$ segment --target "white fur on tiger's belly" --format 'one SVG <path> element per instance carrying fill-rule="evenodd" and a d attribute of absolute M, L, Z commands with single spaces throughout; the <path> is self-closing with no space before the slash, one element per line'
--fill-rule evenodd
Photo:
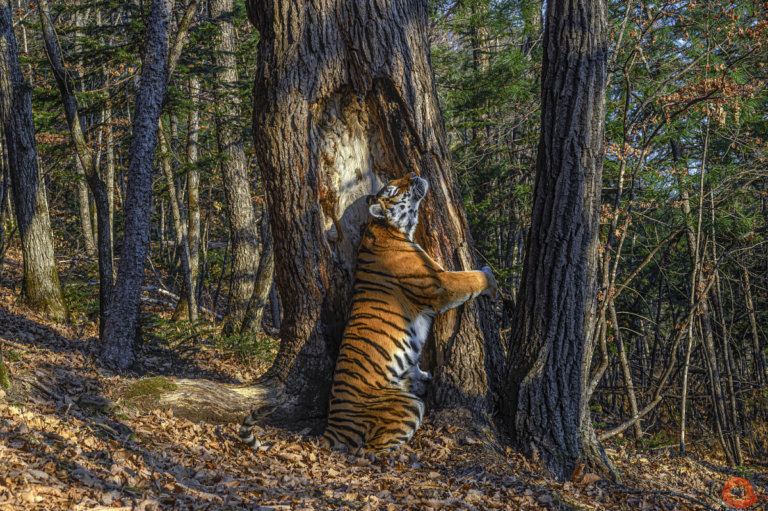
<path fill-rule="evenodd" d="M 431 374 L 423 371 L 419 368 L 418 363 L 422 350 L 430 329 L 433 319 L 433 313 L 430 311 L 421 314 L 413 321 L 409 327 L 408 331 L 410 335 L 407 343 L 410 357 L 414 362 L 414 372 L 418 375 L 420 380 L 427 380 L 431 379 Z"/>

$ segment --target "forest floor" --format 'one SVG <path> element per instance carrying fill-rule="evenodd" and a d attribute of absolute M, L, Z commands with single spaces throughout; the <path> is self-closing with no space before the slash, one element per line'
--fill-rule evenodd
<path fill-rule="evenodd" d="M 214 346 L 199 346 L 193 357 L 180 357 L 177 350 L 154 344 L 144 345 L 139 358 L 143 373 L 122 377 L 102 368 L 96 360 L 97 342 L 92 324 L 68 325 L 48 323 L 17 302 L 18 288 L 9 287 L 19 275 L 0 278 L 0 341 L 14 385 L 9 393 L 0 389 L 0 509 L 142 509 L 607 509 L 628 510 L 729 509 L 722 497 L 723 484 L 736 475 L 715 458 L 675 456 L 671 449 L 637 450 L 616 444 L 605 446 L 623 479 L 620 485 L 586 472 L 564 484 L 548 478 L 521 454 L 502 448 L 460 420 L 428 418 L 410 443 L 392 454 L 361 458 L 319 448 L 311 436 L 265 427 L 260 436 L 263 445 L 256 450 L 247 449 L 237 440 L 237 424 L 219 425 L 196 424 L 162 411 L 137 413 L 115 396 L 115 390 L 140 377 L 179 376 L 228 382 L 249 381 L 269 364 L 263 361 L 248 362 Z M 767 473 L 745 473 L 758 493 L 768 494 Z M 760 501 L 749 509 L 763 509 Z"/>

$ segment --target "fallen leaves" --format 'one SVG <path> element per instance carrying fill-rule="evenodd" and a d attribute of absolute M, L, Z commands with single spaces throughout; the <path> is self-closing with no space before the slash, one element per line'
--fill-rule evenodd
<path fill-rule="evenodd" d="M 13 312 L 14 304 L 0 304 L 0 338 L 14 344 L 20 355 L 8 365 L 17 383 L 12 391 L 0 397 L 0 509 L 126 509 L 150 511 L 164 509 L 361 509 L 365 510 L 416 509 L 549 509 L 574 506 L 584 509 L 691 509 L 697 505 L 672 493 L 691 495 L 712 505 L 727 476 L 688 459 L 659 456 L 632 457 L 631 453 L 607 450 L 635 493 L 629 493 L 581 467 L 570 481 L 562 483 L 546 479 L 531 462 L 515 451 L 487 445 L 488 439 L 450 421 L 446 426 L 427 421 L 408 444 L 389 454 L 355 456 L 320 448 L 307 431 L 297 434 L 266 427 L 259 434 L 262 444 L 257 450 L 246 449 L 237 439 L 235 424 L 226 427 L 192 423 L 161 410 L 128 418 L 111 399 L 110 391 L 125 382 L 123 378 L 103 373 L 90 360 L 91 341 L 80 341 L 67 327 L 43 326 Z"/>

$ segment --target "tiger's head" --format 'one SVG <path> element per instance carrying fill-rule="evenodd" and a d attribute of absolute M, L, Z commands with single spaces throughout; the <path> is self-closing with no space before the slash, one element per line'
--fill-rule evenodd
<path fill-rule="evenodd" d="M 403 177 L 391 181 L 376 194 L 368 197 L 369 211 L 374 218 L 385 222 L 392 226 L 412 240 L 418 221 L 418 211 L 420 203 L 428 191 L 428 182 L 413 172 Z"/>

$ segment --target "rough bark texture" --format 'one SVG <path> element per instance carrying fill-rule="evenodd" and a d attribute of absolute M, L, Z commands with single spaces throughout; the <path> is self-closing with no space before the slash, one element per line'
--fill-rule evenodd
<path fill-rule="evenodd" d="M 214 63 L 216 67 L 216 127 L 218 147 L 222 159 L 221 167 L 230 225 L 233 260 L 228 311 L 222 328 L 225 333 L 239 333 L 246 318 L 254 289 L 259 259 L 259 233 L 251 196 L 248 168 L 242 139 L 240 98 L 236 95 L 238 75 L 235 53 L 236 41 L 232 19 L 232 0 L 209 0 L 210 13 L 218 28 L 214 46 Z"/>
<path fill-rule="evenodd" d="M 0 115 L 6 143 L 16 216 L 21 237 L 24 268 L 24 297 L 29 306 L 57 321 L 65 321 L 67 313 L 55 264 L 53 238 L 51 230 L 45 185 L 39 168 L 31 104 L 32 88 L 24 79 L 18 58 L 18 52 L 13 29 L 12 12 L 8 0 L 0 0 Z"/>
<path fill-rule="evenodd" d="M 421 212 L 417 241 L 448 270 L 475 269 L 471 241 L 449 154 L 430 65 L 427 3 L 415 0 L 322 0 L 317 2 L 254 0 L 246 2 L 250 19 L 261 34 L 254 90 L 254 134 L 256 151 L 265 182 L 276 255 L 275 279 L 283 301 L 282 342 L 275 363 L 265 377 L 286 383 L 286 402 L 272 417 L 277 421 L 294 422 L 325 417 L 331 377 L 348 307 L 361 229 L 368 218 L 365 196 L 376 192 L 384 182 L 412 171 L 429 180 L 430 191 Z M 481 299 L 438 317 L 434 327 L 434 342 L 427 348 L 429 365 L 435 375 L 429 400 L 434 407 L 464 406 L 480 415 L 489 409 L 501 378 L 502 349 L 489 305 Z"/>
<path fill-rule="evenodd" d="M 568 479 L 579 464 L 587 463 L 605 472 L 607 461 L 592 428 L 587 396 L 590 364 L 595 342 L 593 337 L 596 308 L 597 256 L 604 131 L 604 102 L 607 53 L 605 7 L 603 1 L 577 1 L 553 0 L 547 3 L 542 84 L 542 129 L 537 158 L 537 169 L 530 229 L 512 331 L 505 384 L 504 420 L 522 450 L 541 459 L 555 477 L 561 480 Z"/>
<path fill-rule="evenodd" d="M 124 236 L 116 284 L 103 331 L 103 343 L 102 358 L 105 363 L 122 369 L 132 365 L 135 356 L 134 348 L 139 326 L 139 297 L 150 240 L 150 209 L 152 198 L 152 174 L 159 119 L 167 87 L 169 27 L 171 4 L 168 0 L 153 0 L 150 6 L 146 34 L 146 46 L 141 69 L 141 80 L 136 99 L 131 138 L 127 185 L 125 200 L 125 219 Z"/>
<path fill-rule="evenodd" d="M 59 89 L 76 154 L 79 171 L 83 173 L 95 199 L 97 223 L 97 237 L 99 261 L 99 298 L 100 316 L 99 327 L 102 334 L 105 322 L 105 315 L 110 303 L 114 280 L 113 269 L 113 251 L 111 227 L 111 207 L 106 183 L 101 179 L 95 162 L 96 158 L 88 146 L 72 85 L 69 81 L 62 61 L 56 33 L 49 14 L 47 0 L 38 0 L 38 9 L 44 36 L 46 53 Z M 81 214 L 89 218 L 88 205 L 89 200 L 86 192 L 80 200 L 87 206 Z M 91 230 L 91 222 L 83 219 L 83 230 Z"/>

